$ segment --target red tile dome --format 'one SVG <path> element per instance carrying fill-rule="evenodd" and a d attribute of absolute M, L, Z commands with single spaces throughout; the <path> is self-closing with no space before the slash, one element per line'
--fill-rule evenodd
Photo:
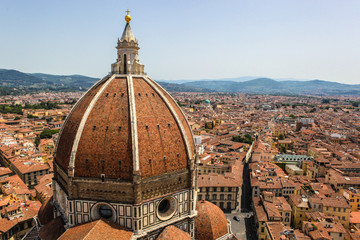
<path fill-rule="evenodd" d="M 227 220 L 225 214 L 220 208 L 213 204 L 207 201 L 202 200 L 202 201 L 197 202 L 196 207 L 198 214 L 195 219 L 195 239 L 200 240 L 208 240 L 217 239 L 227 234 L 228 232 Z"/>
<path fill-rule="evenodd" d="M 185 232 L 182 230 L 172 225 L 171 225 L 167 227 L 166 227 L 156 239 L 157 240 L 191 240 L 189 233 Z"/>
<path fill-rule="evenodd" d="M 94 85 L 78 102 L 73 108 L 66 120 L 60 134 L 55 157 L 55 163 L 71 177 L 100 178 L 103 173 L 107 179 L 132 180 L 134 172 L 139 172 L 141 179 L 190 168 L 189 159 L 194 159 L 195 149 L 191 130 L 182 111 L 172 97 L 154 81 L 145 75 L 132 75 L 114 74 L 106 77 Z"/>
<path fill-rule="evenodd" d="M 51 198 L 47 199 L 42 205 L 39 210 L 38 214 L 38 218 L 41 224 L 44 225 L 48 223 L 49 222 L 54 219 L 53 206 L 52 204 L 53 198 L 52 196 Z"/>

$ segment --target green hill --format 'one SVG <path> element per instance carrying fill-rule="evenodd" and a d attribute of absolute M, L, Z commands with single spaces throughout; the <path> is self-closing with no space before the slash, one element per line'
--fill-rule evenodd
<path fill-rule="evenodd" d="M 278 81 L 268 78 L 257 78 L 245 81 L 241 78 L 234 78 L 235 82 L 228 79 L 220 80 L 183 81 L 177 83 L 169 81 L 159 81 L 159 84 L 168 91 L 175 92 L 207 92 L 211 91 L 220 92 L 236 92 L 262 94 L 269 94 L 318 95 L 355 95 L 360 96 L 360 85 L 353 85 L 321 80 L 300 81 L 292 80 L 286 80 Z M 80 75 L 57 75 L 38 73 L 25 73 L 15 70 L 0 69 L 0 95 L 14 94 L 13 95 L 46 90 L 53 91 L 70 91 L 85 90 L 92 86 L 99 79 Z"/>

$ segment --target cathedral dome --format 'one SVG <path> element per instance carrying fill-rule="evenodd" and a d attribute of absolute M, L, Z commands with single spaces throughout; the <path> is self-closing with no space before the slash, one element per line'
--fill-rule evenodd
<path fill-rule="evenodd" d="M 126 23 L 123 33 L 117 44 L 117 61 L 113 64 L 111 73 L 92 86 L 75 105 L 64 122 L 55 151 L 54 171 L 56 182 L 69 197 L 76 198 L 133 203 L 138 203 L 156 196 L 162 196 L 186 188 L 193 187 L 194 163 L 196 152 L 191 129 L 183 112 L 168 92 L 144 73 L 144 66 L 138 59 L 138 42 L 134 36 L 129 23 Z M 67 203 L 63 199 L 62 206 Z M 115 219 L 115 210 L 112 217 Z M 59 196 L 58 200 L 63 198 Z"/>
<path fill-rule="evenodd" d="M 183 113 L 172 97 L 154 81 L 146 76 L 135 76 L 113 75 L 101 80 L 92 87 L 79 101 L 73 108 L 65 122 L 59 138 L 56 154 L 56 163 L 73 177 L 102 178 L 124 180 L 132 180 L 134 171 L 139 171 L 141 179 L 189 168 L 189 159 L 193 158 L 195 151 L 191 130 Z"/>
<path fill-rule="evenodd" d="M 198 214 L 195 219 L 195 239 L 200 240 L 208 240 L 217 239 L 229 233 L 228 230 L 227 220 L 225 214 L 220 208 L 213 204 L 207 201 L 204 200 L 197 202 L 196 207 Z"/>
<path fill-rule="evenodd" d="M 117 61 L 111 65 L 111 72 L 88 90 L 73 107 L 65 121 L 59 135 L 54 158 L 54 176 L 53 180 L 54 196 L 53 203 L 55 216 L 60 216 L 69 227 L 75 227 L 102 219 L 118 225 L 134 233 L 134 239 L 143 238 L 144 232 L 148 231 L 149 236 L 156 237 L 167 225 L 174 225 L 194 236 L 193 226 L 196 214 L 196 174 L 195 170 L 196 151 L 191 129 L 183 112 L 167 91 L 145 74 L 143 65 L 138 58 L 139 45 L 131 29 L 129 21 L 127 22 L 121 38 L 117 42 Z M 175 232 L 170 229 L 164 233 Z"/>

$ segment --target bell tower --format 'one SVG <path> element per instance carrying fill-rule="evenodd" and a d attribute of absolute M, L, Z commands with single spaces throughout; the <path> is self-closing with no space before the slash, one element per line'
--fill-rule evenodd
<path fill-rule="evenodd" d="M 130 26 L 131 17 L 129 14 L 130 10 L 126 10 L 127 14 L 125 17 L 126 22 L 127 22 L 123 33 L 121 39 L 118 39 L 117 47 L 117 61 L 112 64 L 112 74 L 125 74 L 144 75 L 144 65 L 139 62 L 138 55 L 138 50 L 140 49 L 138 46 L 138 40 L 134 36 Z"/>

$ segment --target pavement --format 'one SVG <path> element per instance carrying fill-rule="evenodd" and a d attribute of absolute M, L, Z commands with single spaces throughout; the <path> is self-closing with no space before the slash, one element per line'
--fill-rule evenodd
<path fill-rule="evenodd" d="M 243 212 L 238 212 L 234 213 L 227 213 L 225 214 L 227 218 L 227 219 L 231 221 L 231 229 L 233 233 L 238 238 L 242 240 L 245 240 L 249 238 L 247 238 L 246 227 L 246 221 L 248 221 L 248 219 L 252 217 L 253 213 L 251 212 L 247 213 Z M 238 216 L 240 219 L 240 221 L 238 221 L 234 220 L 234 216 Z"/>

